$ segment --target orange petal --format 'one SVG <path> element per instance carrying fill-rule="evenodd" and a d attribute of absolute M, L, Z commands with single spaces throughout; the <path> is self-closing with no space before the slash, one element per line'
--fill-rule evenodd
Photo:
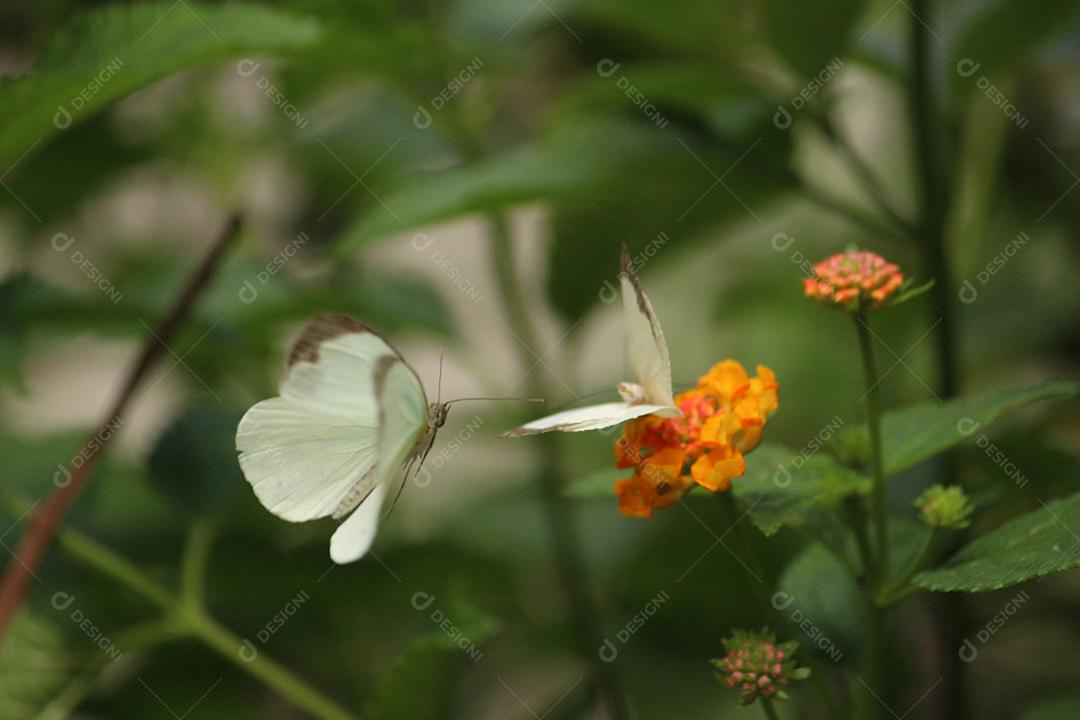
<path fill-rule="evenodd" d="M 694 481 L 712 492 L 727 491 L 730 487 L 731 478 L 741 476 L 745 470 L 745 463 L 741 454 L 726 446 L 713 450 L 699 458 L 690 469 Z"/>
<path fill-rule="evenodd" d="M 623 516 L 647 519 L 652 519 L 655 494 L 647 485 L 643 483 L 636 477 L 615 482 L 615 491 L 618 497 L 618 510 Z"/>
<path fill-rule="evenodd" d="M 721 401 L 728 402 L 740 392 L 745 392 L 744 386 L 749 382 L 749 377 L 741 364 L 732 359 L 727 359 L 714 365 L 707 374 L 699 378 L 698 386 L 721 399 Z"/>

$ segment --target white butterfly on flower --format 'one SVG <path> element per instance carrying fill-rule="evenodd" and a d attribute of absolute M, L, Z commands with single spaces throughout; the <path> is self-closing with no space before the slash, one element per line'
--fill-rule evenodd
<path fill-rule="evenodd" d="M 620 280 L 624 327 L 627 340 L 627 353 L 636 382 L 621 382 L 616 388 L 623 401 L 605 403 L 564 411 L 535 420 L 504 434 L 503 437 L 517 437 L 555 431 L 574 432 L 600 429 L 613 426 L 644 415 L 655 414 L 665 417 L 680 417 L 681 413 L 675 404 L 673 397 L 670 359 L 665 339 L 650 302 L 641 287 L 625 244 L 622 248 Z"/>
<path fill-rule="evenodd" d="M 451 403 L 429 403 L 418 376 L 387 340 L 366 325 L 343 315 L 322 314 L 311 320 L 292 348 L 279 389 L 280 396 L 256 403 L 242 418 L 235 436 L 241 468 L 260 502 L 272 513 L 293 523 L 326 517 L 345 518 L 331 537 L 330 556 L 338 564 L 358 560 L 370 549 L 377 532 L 384 500 L 402 467 L 406 476 L 417 460 L 422 464 L 446 418 Z"/>

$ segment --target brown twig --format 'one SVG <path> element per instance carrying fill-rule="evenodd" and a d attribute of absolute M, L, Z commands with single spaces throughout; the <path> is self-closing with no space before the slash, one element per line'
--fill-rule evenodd
<path fill-rule="evenodd" d="M 200 294 L 207 286 L 228 247 L 238 234 L 241 223 L 239 215 L 233 215 L 209 251 L 190 278 L 169 312 L 145 342 L 116 400 L 99 428 L 92 434 L 84 447 L 82 464 L 74 467 L 31 520 L 0 580 L 0 638 L 25 598 L 29 581 L 42 560 L 51 540 L 91 475 L 104 448 L 113 435 L 113 429 L 147 371 L 164 352 L 178 329 L 188 316 Z"/>

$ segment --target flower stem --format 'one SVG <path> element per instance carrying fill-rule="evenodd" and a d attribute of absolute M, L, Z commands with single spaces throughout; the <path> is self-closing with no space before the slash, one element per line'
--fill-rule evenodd
<path fill-rule="evenodd" d="M 583 544 L 570 509 L 562 495 L 562 474 L 559 466 L 558 439 L 555 434 L 544 434 L 534 439 L 540 454 L 537 482 L 551 538 L 556 565 L 570 604 L 572 626 L 580 655 L 591 669 L 591 674 L 604 699 L 611 720 L 627 720 L 631 717 L 630 708 L 612 664 L 603 662 L 598 653 L 601 640 L 598 604 L 589 585 L 587 572 L 582 555 Z M 528 368 L 535 364 L 534 354 L 542 351 L 522 294 L 513 256 L 510 230 L 506 218 L 500 214 L 490 217 L 492 253 L 501 294 L 513 331 L 519 335 L 522 366 Z M 548 397 L 547 387 L 540 375 L 530 372 L 524 380 L 529 397 Z"/>
<path fill-rule="evenodd" d="M 853 316 L 861 355 L 866 392 L 871 471 L 873 483 L 871 495 L 871 512 L 874 523 L 876 555 L 870 585 L 865 594 L 868 608 L 867 638 L 863 654 L 863 682 L 878 695 L 883 695 L 884 611 L 876 604 L 876 597 L 885 588 L 889 575 L 889 557 L 885 475 L 882 455 L 880 382 L 875 363 L 868 314 L 864 308 Z M 868 693 L 863 693 L 863 717 L 880 718 L 880 703 Z"/>
<path fill-rule="evenodd" d="M 766 717 L 769 720 L 779 720 L 779 717 L 770 699 L 765 697 L 761 697 L 760 702 Z"/>
<path fill-rule="evenodd" d="M 911 580 L 924 566 L 937 534 L 937 527 L 931 527 L 925 536 L 923 541 L 907 565 L 890 587 L 880 594 L 877 599 L 879 605 L 886 607 L 910 596 L 912 588 L 907 586 Z M 918 588 L 913 589 L 917 592 Z"/>
<path fill-rule="evenodd" d="M 869 434 L 871 470 L 873 484 L 871 498 L 871 510 L 874 522 L 876 559 L 875 585 L 879 589 L 884 587 L 889 571 L 889 557 L 885 475 L 882 455 L 881 424 L 882 408 L 880 394 L 880 384 L 875 363 L 868 314 L 864 309 L 853 315 L 859 344 L 866 387 L 867 423 Z"/>

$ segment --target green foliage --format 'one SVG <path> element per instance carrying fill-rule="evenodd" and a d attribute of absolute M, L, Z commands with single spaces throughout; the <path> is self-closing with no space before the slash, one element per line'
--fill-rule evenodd
<path fill-rule="evenodd" d="M 58 696 L 79 667 L 77 657 L 65 645 L 62 630 L 47 618 L 24 612 L 15 616 L 0 648 L 0 720 L 24 720 L 37 717 Z"/>
<path fill-rule="evenodd" d="M 1080 542 L 1072 528 L 1080 526 L 1080 493 L 1066 499 L 1047 503 L 1040 509 L 1013 520 L 993 531 L 981 536 L 965 547 L 940 567 L 919 574 L 914 580 L 915 584 L 928 590 L 978 592 L 1002 588 L 1051 573 L 1080 567 Z"/>
<path fill-rule="evenodd" d="M 0 85 L 0 124 L 5 128 L 0 137 L 0 166 L 8 167 L 45 137 L 84 119 L 112 102 L 152 82 L 191 65 L 224 59 L 243 53 L 269 53 L 293 50 L 314 42 L 318 38 L 315 24 L 309 20 L 299 20 L 274 10 L 239 3 L 217 6 L 188 3 L 155 2 L 142 4 L 109 6 L 81 16 L 55 37 L 41 57 L 32 75 Z M 85 91 L 90 98 L 76 100 Z"/>
<path fill-rule="evenodd" d="M 959 39 L 952 51 L 953 82 L 958 86 L 975 83 L 978 77 L 987 77 L 996 84 L 1006 82 L 1008 69 L 1048 40 L 1063 32 L 1080 10 L 1080 5 L 1069 0 L 1037 0 L 1033 2 L 1021 0 L 994 0 L 971 24 Z M 955 72 L 957 63 L 969 61 L 979 64 L 976 75 L 967 79 Z M 969 73 L 969 63 L 962 69 Z"/>
<path fill-rule="evenodd" d="M 981 396 L 921 404 L 886 414 L 882 424 L 882 439 L 885 469 L 887 474 L 891 475 L 906 469 L 968 439 L 994 421 L 1003 413 L 1014 408 L 1046 399 L 1070 397 L 1080 391 L 1080 382 L 1072 380 L 1051 380 L 1036 386 L 993 390 Z"/>
<path fill-rule="evenodd" d="M 423 611 L 434 624 L 444 623 L 448 630 L 438 629 L 415 638 L 391 664 L 380 680 L 362 715 L 364 720 L 438 720 L 445 717 L 452 700 L 453 679 L 455 671 L 468 661 L 475 662 L 484 656 L 478 645 L 494 635 L 497 625 L 477 610 L 459 604 L 459 611 L 448 617 L 435 603 Z"/>
<path fill-rule="evenodd" d="M 767 0 L 762 4 L 772 48 L 790 64 L 801 84 L 818 75 L 831 60 L 844 57 L 856 25 L 870 4 L 867 0 L 845 0 L 829 3 L 791 3 L 780 0 Z"/>
<path fill-rule="evenodd" d="M 774 535 L 784 525 L 801 525 L 807 521 L 807 513 L 814 508 L 834 506 L 845 497 L 866 492 L 869 488 L 869 478 L 843 467 L 830 457 L 819 453 L 805 459 L 782 447 L 764 444 L 747 456 L 745 476 L 732 480 L 732 492 L 748 510 L 750 517 L 758 528 L 767 535 Z"/>

